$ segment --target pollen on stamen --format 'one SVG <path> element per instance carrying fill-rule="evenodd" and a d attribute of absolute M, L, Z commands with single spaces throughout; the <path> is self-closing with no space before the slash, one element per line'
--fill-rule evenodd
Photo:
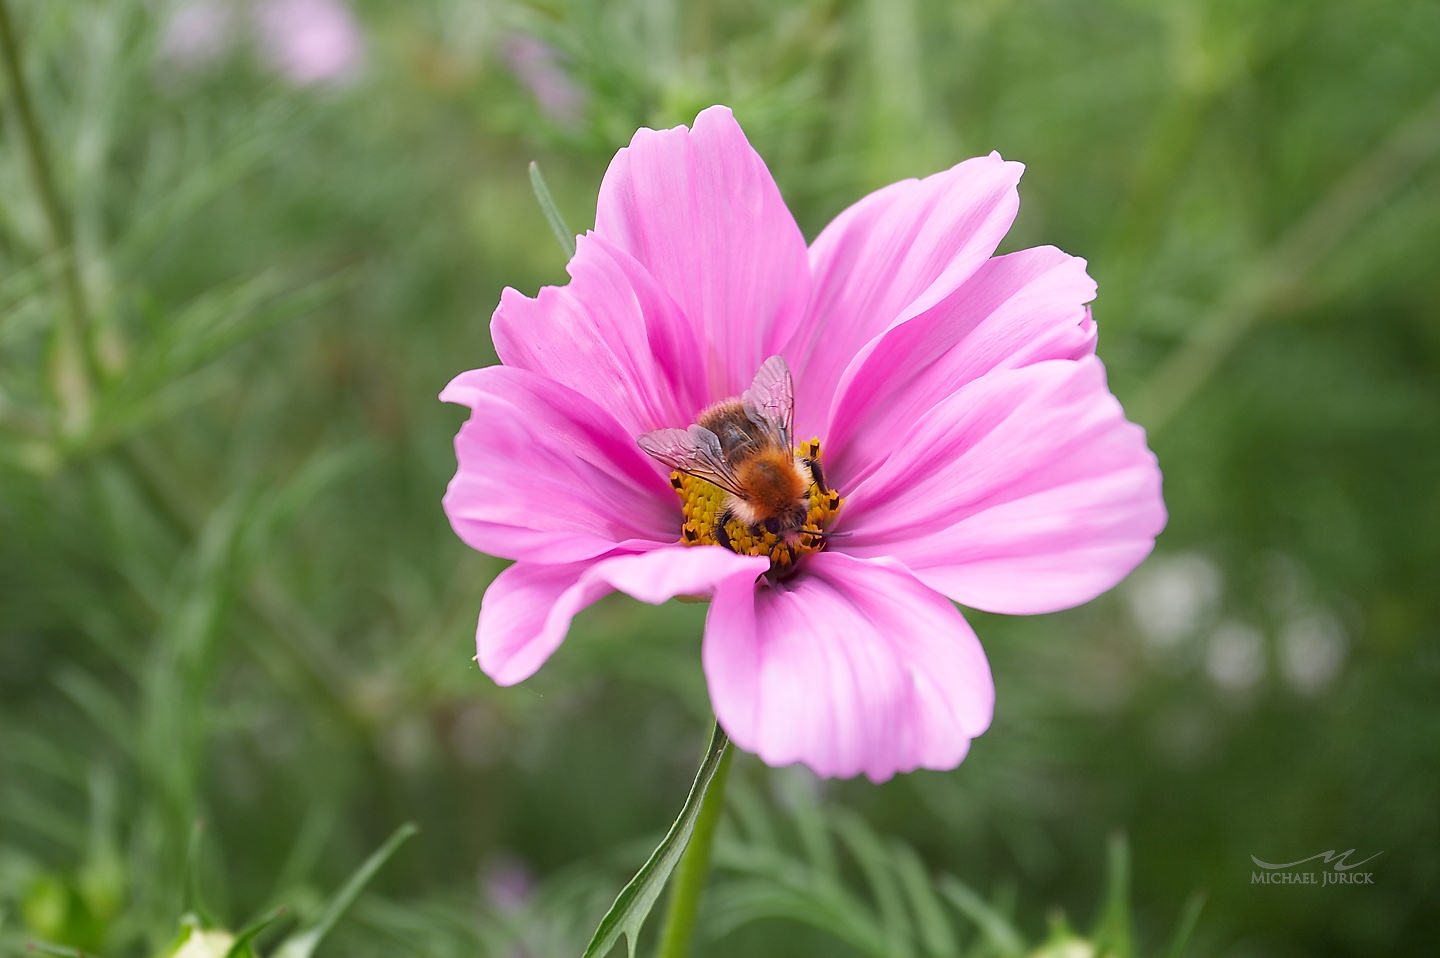
<path fill-rule="evenodd" d="M 770 533 L 762 529 L 755 531 L 746 523 L 733 518 L 723 527 L 731 549 L 740 554 L 769 556 L 773 573 L 787 571 L 800 556 L 824 550 L 825 544 L 824 531 L 836 517 L 845 500 L 833 489 L 824 489 L 812 479 L 809 489 L 809 509 L 805 526 L 792 546 L 787 543 L 784 536 Z M 714 545 L 720 542 L 715 533 L 719 519 L 727 507 L 728 494 L 713 484 L 676 470 L 670 474 L 670 483 L 681 499 L 684 519 L 679 540 L 683 545 Z M 797 458 L 821 462 L 821 451 L 819 439 L 812 439 L 795 450 Z"/>

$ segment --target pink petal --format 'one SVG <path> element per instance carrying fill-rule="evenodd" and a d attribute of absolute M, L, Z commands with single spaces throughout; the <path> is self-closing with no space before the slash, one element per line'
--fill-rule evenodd
<path fill-rule="evenodd" d="M 900 181 L 869 195 L 842 212 L 818 237 L 809 251 L 814 290 L 803 327 L 785 353 L 795 371 L 797 386 L 797 436 L 813 436 L 823 426 L 829 403 L 847 365 L 868 341 L 884 330 L 926 311 L 955 290 L 991 255 L 1008 230 L 1019 207 L 1017 184 L 1024 167 L 991 153 L 921 180 Z"/>
<path fill-rule="evenodd" d="M 677 306 L 634 259 L 592 233 L 579 238 L 576 253 L 567 268 L 573 279 L 567 287 L 544 287 L 533 300 L 512 289 L 505 289 L 490 326 L 497 353 L 505 365 L 526 369 L 564 383 L 611 412 L 631 436 L 665 426 L 689 423 L 711 400 L 703 392 L 704 371 L 693 331 Z"/>
<path fill-rule="evenodd" d="M 631 434 L 592 401 L 561 385 L 524 369 L 496 366 L 462 373 L 442 391 L 440 399 L 469 406 L 473 412 L 454 440 L 458 466 L 444 499 L 445 512 L 458 536 L 476 550 L 511 559 L 557 563 L 594 557 L 630 540 L 675 543 L 682 522 L 677 498 L 654 464 L 641 452 Z"/>
<path fill-rule="evenodd" d="M 842 490 L 860 481 L 893 450 L 895 438 L 936 404 L 976 377 L 998 368 L 1016 367 L 1050 359 L 1077 359 L 1094 353 L 1095 327 L 1084 304 L 1095 298 L 1096 285 L 1086 272 L 1086 262 L 1049 246 L 992 258 L 951 295 L 911 321 L 880 334 L 862 349 L 843 377 L 828 428 L 824 432 L 827 468 Z"/>
<path fill-rule="evenodd" d="M 764 359 L 781 350 L 799 323 L 808 295 L 809 278 L 804 240 L 764 163 L 750 145 L 728 108 L 716 106 L 699 113 L 692 130 L 682 126 L 662 131 L 643 129 L 615 157 L 601 183 L 595 232 L 639 261 L 680 306 L 708 351 L 704 364 L 709 396 L 721 398 L 739 394 Z"/>
<path fill-rule="evenodd" d="M 1126 421 L 1118 401 L 1109 393 L 1100 360 L 1090 357 L 1077 361 L 1048 361 L 1018 369 L 996 371 L 973 381 L 936 406 L 896 443 L 893 454 L 851 493 L 838 522 L 853 535 L 843 540 L 844 551 L 855 556 L 895 556 L 931 587 L 964 604 L 987 611 L 1017 614 L 1049 612 L 1083 603 L 1114 586 L 1149 553 L 1166 520 L 1159 469 L 1141 428 Z"/>
<path fill-rule="evenodd" d="M 847 777 L 862 773 L 877 782 L 916 768 L 950 769 L 964 758 L 971 740 L 987 729 L 993 712 L 994 690 L 986 658 L 970 627 L 950 602 L 919 583 L 896 562 L 858 560 L 840 553 L 810 555 L 801 574 L 783 586 L 753 585 L 737 577 L 721 583 L 715 593 L 704 636 L 703 659 L 712 701 L 721 725 L 736 743 L 775 766 L 801 762 L 823 776 Z"/>
<path fill-rule="evenodd" d="M 483 671 L 500 685 L 511 685 L 530 677 L 561 644 L 575 615 L 601 597 L 617 589 L 647 603 L 659 604 L 679 595 L 710 595 L 718 584 L 734 577 L 749 587 L 769 565 L 764 557 L 742 556 L 718 547 L 690 547 L 670 546 L 637 553 L 616 552 L 599 559 L 556 565 L 519 562 L 501 573 L 486 592 L 477 629 L 477 659 Z"/>

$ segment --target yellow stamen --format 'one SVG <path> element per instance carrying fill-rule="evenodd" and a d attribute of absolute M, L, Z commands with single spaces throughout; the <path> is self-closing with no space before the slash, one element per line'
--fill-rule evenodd
<path fill-rule="evenodd" d="M 809 491 L 810 506 L 805 526 L 793 544 L 788 544 L 785 537 L 767 532 L 762 528 L 755 530 L 739 519 L 732 519 L 724 526 L 732 551 L 747 555 L 766 555 L 771 559 L 772 571 L 785 571 L 802 555 L 817 552 L 824 548 L 824 531 L 834 519 L 845 501 L 834 489 L 823 489 L 812 480 Z M 682 500 L 683 521 L 680 542 L 686 545 L 713 545 L 719 542 L 715 534 L 716 525 L 727 504 L 728 494 L 713 484 L 677 471 L 671 473 L 670 483 Z M 798 458 L 820 461 L 820 444 L 818 439 L 812 439 L 795 450 Z"/>

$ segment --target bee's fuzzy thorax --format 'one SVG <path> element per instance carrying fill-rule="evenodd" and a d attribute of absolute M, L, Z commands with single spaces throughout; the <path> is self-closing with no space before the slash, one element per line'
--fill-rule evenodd
<path fill-rule="evenodd" d="M 758 515 L 775 515 L 791 507 L 805 495 L 810 480 L 801 471 L 790 451 L 781 449 L 763 451 L 744 463 L 735 471 L 750 503 Z"/>

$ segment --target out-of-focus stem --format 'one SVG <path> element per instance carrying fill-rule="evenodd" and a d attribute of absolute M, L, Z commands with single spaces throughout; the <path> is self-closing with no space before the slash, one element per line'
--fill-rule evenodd
<path fill-rule="evenodd" d="M 677 870 L 668 905 L 657 958 L 686 958 L 690 951 L 700 899 L 709 871 L 710 855 L 717 826 L 723 809 L 725 787 L 733 751 L 727 743 L 703 800 L 691 838 Z"/>
<path fill-rule="evenodd" d="M 68 221 L 55 183 L 48 145 L 34 108 L 20 59 L 20 49 L 7 0 L 0 0 L 0 56 L 34 185 L 43 213 L 53 251 L 61 265 L 61 279 L 67 308 L 63 311 L 62 342 L 55 359 L 58 391 L 70 419 L 83 421 L 88 417 L 93 381 L 97 371 L 86 330 L 88 308 Z"/>
<path fill-rule="evenodd" d="M 575 235 L 566 224 L 553 199 L 537 162 L 533 161 L 529 164 L 529 175 L 533 191 L 547 221 L 557 239 L 568 258 L 573 258 L 576 251 Z"/>

